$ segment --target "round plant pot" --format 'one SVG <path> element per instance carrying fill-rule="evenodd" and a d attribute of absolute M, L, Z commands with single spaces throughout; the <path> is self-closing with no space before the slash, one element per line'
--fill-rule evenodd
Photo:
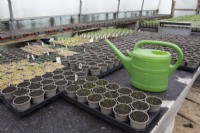
<path fill-rule="evenodd" d="M 31 99 L 34 104 L 38 104 L 44 101 L 44 97 L 45 91 L 43 90 L 35 90 L 30 93 Z"/>
<path fill-rule="evenodd" d="M 23 96 L 25 95 L 28 95 L 30 91 L 27 89 L 21 88 L 23 89 L 18 89 L 12 94 L 16 97 Z"/>
<path fill-rule="evenodd" d="M 43 87 L 41 83 L 34 83 L 29 86 L 30 91 L 42 89 Z"/>
<path fill-rule="evenodd" d="M 110 99 L 116 99 L 119 95 L 120 94 L 116 91 L 108 91 L 104 93 L 104 97 Z"/>
<path fill-rule="evenodd" d="M 88 76 L 89 71 L 91 67 L 88 65 L 83 65 L 82 68 L 82 72 L 86 73 Z"/>
<path fill-rule="evenodd" d="M 41 84 L 44 86 L 51 85 L 54 83 L 53 80 L 47 79 L 42 81 L 41 80 Z"/>
<path fill-rule="evenodd" d="M 100 66 L 101 68 L 100 72 L 102 73 L 107 71 L 108 69 L 108 64 L 104 63 L 98 64 L 99 68 Z"/>
<path fill-rule="evenodd" d="M 73 71 L 71 72 L 75 73 L 82 72 L 82 69 L 76 68 L 75 68 L 71 70 Z"/>
<path fill-rule="evenodd" d="M 130 96 L 132 93 L 133 92 L 132 89 L 131 89 L 127 87 L 122 87 L 117 90 L 120 95 L 125 96 Z"/>
<path fill-rule="evenodd" d="M 88 95 L 86 99 L 87 99 L 89 107 L 91 108 L 95 108 L 93 109 L 98 108 L 99 108 L 99 101 L 101 101 L 103 97 L 102 96 L 101 94 L 91 94 L 89 95 Z"/>
<path fill-rule="evenodd" d="M 96 76 L 100 74 L 100 69 L 102 69 L 98 66 L 94 66 L 90 68 L 90 72 L 92 76 Z"/>
<path fill-rule="evenodd" d="M 70 68 L 72 69 L 76 68 L 76 62 L 78 61 L 74 60 L 70 60 L 69 63 Z"/>
<path fill-rule="evenodd" d="M 62 61 L 61 64 L 66 67 L 69 66 L 69 62 L 67 61 Z"/>
<path fill-rule="evenodd" d="M 30 86 L 31 83 L 26 81 L 24 82 L 23 82 L 17 85 L 18 88 L 21 89 L 23 88 L 26 89 Z"/>
<path fill-rule="evenodd" d="M 31 97 L 29 96 L 19 96 L 21 97 L 17 97 L 13 100 L 13 104 L 18 111 L 21 112 L 22 112 L 30 108 L 30 103 Z"/>
<path fill-rule="evenodd" d="M 63 80 L 58 80 L 60 81 L 56 81 L 55 84 L 57 87 L 59 92 L 60 92 L 64 91 L 67 86 L 68 82 L 69 81 Z"/>
<path fill-rule="evenodd" d="M 47 73 L 41 76 L 43 77 L 41 78 L 46 79 L 52 79 L 53 75 L 52 73 Z"/>
<path fill-rule="evenodd" d="M 100 109 L 102 114 L 109 115 L 113 113 L 113 108 L 116 104 L 116 101 L 112 99 L 104 99 L 99 102 Z"/>
<path fill-rule="evenodd" d="M 130 121 L 130 125 L 135 129 L 144 129 L 146 126 L 149 120 L 149 116 L 146 112 L 140 111 L 136 111 L 138 110 L 131 112 L 129 116 Z"/>
<path fill-rule="evenodd" d="M 98 86 L 94 88 L 93 89 L 93 93 L 100 94 L 104 94 L 106 92 L 106 88 L 104 87 Z"/>
<path fill-rule="evenodd" d="M 146 100 L 144 99 L 148 96 L 143 92 L 139 91 L 135 91 L 130 95 L 132 96 L 134 100 Z"/>
<path fill-rule="evenodd" d="M 41 77 L 37 77 L 32 79 L 31 78 L 30 82 L 33 83 L 37 84 L 41 82 L 42 80 L 42 78 Z"/>
<path fill-rule="evenodd" d="M 104 62 L 108 64 L 108 69 L 112 69 L 114 65 L 114 62 L 112 61 L 106 61 Z"/>
<path fill-rule="evenodd" d="M 114 83 L 110 83 L 106 85 L 106 88 L 110 90 L 116 90 L 120 88 L 120 85 Z"/>
<path fill-rule="evenodd" d="M 98 79 L 96 76 L 87 76 L 86 79 L 86 81 L 95 83 Z"/>
<path fill-rule="evenodd" d="M 162 100 L 160 98 L 153 96 L 148 96 L 145 100 L 150 106 L 149 112 L 158 112 L 159 111 L 162 104 Z"/>
<path fill-rule="evenodd" d="M 45 96 L 48 98 L 50 98 L 56 95 L 57 86 L 52 84 L 48 85 L 47 85 L 43 87 L 43 89 L 45 92 Z"/>
<path fill-rule="evenodd" d="M 119 61 L 120 63 L 119 59 L 115 58 L 111 60 L 114 62 L 114 67 L 120 66 L 119 65 Z"/>
<path fill-rule="evenodd" d="M 76 91 L 80 89 L 81 89 L 80 86 L 72 84 L 72 85 L 67 86 L 65 89 L 66 93 L 67 91 L 67 96 L 73 98 L 77 97 L 76 96 Z"/>
<path fill-rule="evenodd" d="M 61 70 L 55 70 L 53 73 L 53 75 L 62 75 L 63 71 Z"/>
<path fill-rule="evenodd" d="M 70 76 L 74 76 L 74 72 L 70 71 L 66 71 L 68 72 L 65 72 L 62 74 L 66 77 Z"/>
<path fill-rule="evenodd" d="M 65 78 L 68 82 L 69 85 L 73 83 L 75 80 L 75 75 L 71 76 L 69 76 Z"/>
<path fill-rule="evenodd" d="M 148 111 L 150 107 L 148 103 L 143 101 L 133 101 L 131 105 L 134 110 L 137 110 L 147 112 Z"/>
<path fill-rule="evenodd" d="M 77 72 L 76 74 L 78 77 L 78 79 L 83 80 L 86 78 L 87 74 L 88 73 L 81 72 Z"/>
<path fill-rule="evenodd" d="M 65 72 L 71 71 L 71 68 L 69 67 L 64 67 L 63 66 L 62 71 Z"/>
<path fill-rule="evenodd" d="M 130 105 L 133 101 L 133 98 L 130 96 L 122 96 L 124 95 L 117 97 L 117 102 L 119 103 L 126 104 Z"/>
<path fill-rule="evenodd" d="M 84 89 L 91 89 L 91 90 L 97 86 L 93 83 L 87 82 L 83 84 L 82 87 Z"/>
<path fill-rule="evenodd" d="M 5 99 L 12 100 L 14 97 L 13 93 L 18 89 L 15 87 L 8 87 L 2 90 L 1 91 L 1 92 Z"/>
<path fill-rule="evenodd" d="M 102 87 L 106 86 L 109 82 L 108 81 L 103 79 L 100 79 L 96 81 L 96 85 L 98 86 L 102 86 Z"/>
<path fill-rule="evenodd" d="M 85 83 L 86 83 L 86 81 L 82 79 L 78 79 L 78 80 L 73 82 L 73 84 L 81 86 Z"/>
<path fill-rule="evenodd" d="M 130 106 L 126 104 L 119 104 L 115 105 L 115 107 L 113 109 L 114 115 L 115 113 L 115 118 L 117 121 L 124 122 L 128 121 L 130 119 L 128 117 L 132 110 Z"/>
<path fill-rule="evenodd" d="M 84 103 L 87 102 L 86 97 L 91 94 L 91 90 L 85 89 L 80 89 L 76 91 L 76 95 L 78 100 L 80 103 Z"/>
<path fill-rule="evenodd" d="M 53 78 L 54 81 L 64 80 L 66 78 L 64 76 L 60 75 L 57 75 L 53 76 Z"/>

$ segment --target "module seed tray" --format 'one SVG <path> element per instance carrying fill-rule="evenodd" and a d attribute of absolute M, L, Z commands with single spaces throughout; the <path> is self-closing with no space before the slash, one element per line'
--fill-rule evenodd
<path fill-rule="evenodd" d="M 6 107 L 8 108 L 16 114 L 17 116 L 22 117 L 26 116 L 33 112 L 34 111 L 43 107 L 46 105 L 51 103 L 57 100 L 62 94 L 62 92 L 58 92 L 54 97 L 49 98 L 45 98 L 44 101 L 38 104 L 35 104 L 31 103 L 31 107 L 27 110 L 22 112 L 19 112 L 14 106 L 11 99 L 11 101 L 9 100 L 4 99 L 6 98 L 2 98 L 2 100 Z"/>
<path fill-rule="evenodd" d="M 117 121 L 114 117 L 114 115 L 105 115 L 101 113 L 100 109 L 94 109 L 90 108 L 85 102 L 84 104 L 77 101 L 79 100 L 72 98 L 71 98 L 67 96 L 66 92 L 63 92 L 62 97 L 67 101 L 71 103 L 88 112 L 108 122 L 128 132 L 135 133 L 147 133 L 148 131 L 148 130 L 153 122 L 157 120 L 158 122 L 158 117 L 161 112 L 162 112 L 162 108 L 159 112 L 153 113 L 149 113 L 149 122 L 148 122 L 146 127 L 144 128 L 146 129 L 139 130 L 132 128 L 130 124 L 128 123 L 130 122 L 121 122 Z"/>

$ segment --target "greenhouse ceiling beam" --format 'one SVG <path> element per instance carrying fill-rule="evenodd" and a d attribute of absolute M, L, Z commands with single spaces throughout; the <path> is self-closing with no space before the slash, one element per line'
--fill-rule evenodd
<path fill-rule="evenodd" d="M 10 23 L 11 21 L 10 25 L 10 29 L 11 33 L 14 33 L 15 31 L 14 21 L 14 17 L 12 8 L 12 4 L 11 0 L 8 0 L 9 11 L 10 17 Z"/>

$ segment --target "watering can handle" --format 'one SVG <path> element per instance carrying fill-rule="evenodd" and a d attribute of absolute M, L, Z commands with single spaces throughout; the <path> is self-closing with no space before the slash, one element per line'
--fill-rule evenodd
<path fill-rule="evenodd" d="M 156 45 L 165 46 L 175 49 L 178 54 L 178 58 L 177 62 L 173 65 L 170 65 L 169 77 L 178 67 L 179 67 L 183 59 L 183 53 L 181 49 L 176 45 L 172 43 L 159 41 L 143 40 L 144 41 L 140 41 L 134 46 L 134 50 L 135 50 L 141 47 L 141 46 L 146 44 L 151 45 Z"/>

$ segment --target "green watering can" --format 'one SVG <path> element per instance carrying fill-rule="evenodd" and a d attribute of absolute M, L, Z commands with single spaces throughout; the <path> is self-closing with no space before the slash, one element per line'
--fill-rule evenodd
<path fill-rule="evenodd" d="M 166 42 L 156 41 L 147 40 L 139 41 L 135 46 L 132 52 L 126 51 L 128 52 L 126 52 L 128 56 L 126 56 L 119 51 L 110 41 L 106 39 L 106 42 L 117 55 L 124 66 L 128 73 L 131 78 L 131 82 L 132 86 L 144 91 L 155 92 L 162 92 L 168 89 L 168 82 L 169 76 L 173 74 L 175 71 L 180 65 L 183 59 L 183 53 L 181 49 L 176 45 L 171 43 Z M 175 49 L 178 54 L 178 58 L 177 62 L 173 65 L 169 64 L 171 63 L 171 55 L 169 52 L 165 51 L 149 49 L 141 49 L 140 47 L 145 44 L 150 45 L 155 45 L 166 46 Z"/>

